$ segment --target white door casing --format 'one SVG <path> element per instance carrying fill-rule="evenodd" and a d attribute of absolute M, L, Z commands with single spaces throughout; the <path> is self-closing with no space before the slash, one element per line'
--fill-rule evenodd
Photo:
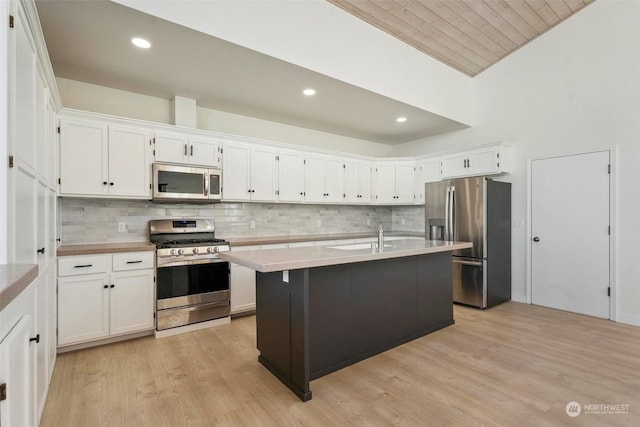
<path fill-rule="evenodd" d="M 544 306 L 604 318 L 611 318 L 609 291 L 611 284 L 611 237 L 609 233 L 611 205 L 611 183 L 609 169 L 611 154 L 609 150 L 534 160 L 530 167 L 530 212 L 531 218 L 530 263 L 531 303 Z"/>

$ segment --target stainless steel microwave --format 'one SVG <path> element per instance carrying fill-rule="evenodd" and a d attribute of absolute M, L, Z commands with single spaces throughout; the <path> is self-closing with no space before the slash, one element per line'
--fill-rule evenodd
<path fill-rule="evenodd" d="M 221 169 L 211 168 L 193 167 L 185 165 L 154 163 L 152 169 L 153 192 L 152 197 L 153 201 L 174 202 L 194 202 L 203 203 L 220 201 L 221 197 L 222 183 Z"/>

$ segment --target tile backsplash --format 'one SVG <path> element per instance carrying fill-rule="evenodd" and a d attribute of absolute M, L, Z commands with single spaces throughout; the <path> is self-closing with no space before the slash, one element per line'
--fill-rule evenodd
<path fill-rule="evenodd" d="M 185 218 L 214 218 L 216 222 L 216 237 L 224 238 L 239 237 L 253 237 L 374 231 L 381 223 L 385 230 L 424 231 L 424 210 L 422 206 L 399 207 L 289 204 L 269 203 L 221 203 L 204 205 L 188 204 L 164 204 L 141 200 L 60 198 L 62 244 L 85 243 L 146 241 L 148 237 L 148 221 L 152 219 Z M 126 232 L 118 232 L 118 223 L 125 223 Z M 251 221 L 255 221 L 255 229 L 250 229 Z"/>

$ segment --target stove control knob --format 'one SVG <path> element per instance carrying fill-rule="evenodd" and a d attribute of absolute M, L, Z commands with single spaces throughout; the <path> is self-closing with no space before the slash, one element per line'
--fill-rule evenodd
<path fill-rule="evenodd" d="M 199 248 L 193 248 L 193 254 L 198 254 L 199 252 Z"/>
<path fill-rule="evenodd" d="M 212 253 L 214 252 L 214 248 L 210 247 L 207 247 L 207 253 Z"/>
<path fill-rule="evenodd" d="M 175 254 L 176 256 L 176 249 L 171 249 L 170 251 L 170 255 L 174 256 Z"/>
<path fill-rule="evenodd" d="M 184 250 L 182 249 L 178 249 L 178 254 L 180 255 L 184 254 Z"/>
<path fill-rule="evenodd" d="M 215 246 L 217 247 L 214 247 L 214 252 L 217 253 L 219 252 L 219 247 Z"/>

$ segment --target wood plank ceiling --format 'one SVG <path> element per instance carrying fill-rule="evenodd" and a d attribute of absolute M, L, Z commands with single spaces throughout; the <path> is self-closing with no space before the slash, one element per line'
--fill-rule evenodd
<path fill-rule="evenodd" d="M 512 52 L 568 18 L 595 0 L 328 0 L 328 1 L 440 61 L 470 76 L 475 76 Z"/>

